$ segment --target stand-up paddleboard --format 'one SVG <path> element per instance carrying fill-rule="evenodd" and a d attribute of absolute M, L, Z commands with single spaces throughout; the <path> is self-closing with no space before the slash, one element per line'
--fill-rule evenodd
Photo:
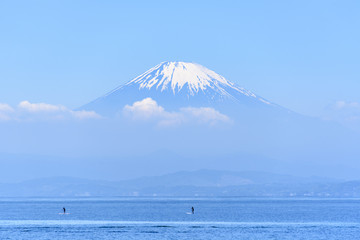
<path fill-rule="evenodd" d="M 71 213 L 57 213 L 60 215 L 69 215 Z"/>
<path fill-rule="evenodd" d="M 193 214 L 192 212 L 186 212 L 186 214 L 190 215 L 194 215 Z"/>

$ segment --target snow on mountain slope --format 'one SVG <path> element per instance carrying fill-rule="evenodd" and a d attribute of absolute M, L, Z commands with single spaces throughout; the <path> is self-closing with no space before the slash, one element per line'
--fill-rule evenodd
<path fill-rule="evenodd" d="M 175 110 L 181 107 L 213 107 L 217 109 L 225 109 L 234 108 L 233 105 L 261 106 L 267 108 L 277 107 L 278 106 L 237 85 L 211 70 L 205 67 L 195 63 L 179 62 L 163 62 L 123 85 L 116 88 L 107 94 L 84 106 L 80 109 L 92 110 L 107 115 L 118 112 L 126 105 L 130 105 L 136 101 L 139 101 L 149 97 L 153 99 L 162 106 L 169 110 Z"/>
<path fill-rule="evenodd" d="M 201 91 L 211 90 L 219 95 L 224 97 L 235 98 L 227 89 L 229 88 L 249 97 L 257 98 L 265 103 L 270 104 L 269 102 L 257 96 L 253 93 L 243 88 L 237 86 L 220 75 L 212 71 L 201 65 L 195 63 L 177 62 L 163 62 L 154 67 L 132 80 L 126 84 L 119 87 L 108 93 L 105 97 L 116 92 L 117 91 L 128 86 L 137 85 L 140 91 L 142 89 L 149 89 L 147 90 L 155 89 L 158 91 L 163 92 L 169 90 L 175 95 L 181 91 L 186 91 L 189 97 L 197 94 Z"/>

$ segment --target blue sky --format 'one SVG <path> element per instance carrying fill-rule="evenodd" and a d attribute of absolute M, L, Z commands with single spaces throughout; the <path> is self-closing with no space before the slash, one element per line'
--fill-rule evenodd
<path fill-rule="evenodd" d="M 360 134 L 336 123 L 315 119 L 274 122 L 265 117 L 257 117 L 255 121 L 244 118 L 233 122 L 218 112 L 209 112 L 222 122 L 215 126 L 205 124 L 188 109 L 178 111 L 175 115 L 183 119 L 183 124 L 172 128 L 153 127 L 153 122 L 138 123 L 121 115 L 119 119 L 106 119 L 94 112 L 74 110 L 139 75 L 163 61 L 184 61 L 197 62 L 265 98 L 299 113 L 334 120 L 360 131 L 360 1 L 159 1 L 100 1 L 82 0 L 44 1 L 40 0 L 26 1 L 0 1 L 0 181 L 48 176 L 63 176 L 63 166 L 73 171 L 67 175 L 91 178 L 108 179 L 109 172 L 113 171 L 113 177 L 154 175 L 189 169 L 257 170 L 309 175 L 337 176 L 358 179 L 360 151 L 358 145 Z M 148 100 L 151 106 L 166 120 L 171 120 L 169 111 Z M 135 103 L 129 103 L 130 114 L 135 108 Z"/>
<path fill-rule="evenodd" d="M 119 1 L 1 1 L 0 6 L 0 82 L 0 102 L 15 105 L 21 101 L 40 102 L 65 105 L 69 108 L 75 108 L 88 102 L 140 74 L 149 68 L 163 61 L 191 61 L 199 63 L 213 70 L 246 88 L 274 102 L 298 112 L 309 115 L 319 115 L 330 105 L 338 101 L 360 102 L 360 43 L 360 14 L 360 3 L 356 1 L 182 1 L 130 1 L 126 3 Z"/>

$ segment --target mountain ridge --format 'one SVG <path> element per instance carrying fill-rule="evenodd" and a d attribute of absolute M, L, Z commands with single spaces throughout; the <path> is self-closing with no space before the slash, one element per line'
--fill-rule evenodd
<path fill-rule="evenodd" d="M 356 190 L 360 188 L 360 181 L 345 181 L 337 179 L 333 179 L 314 177 L 299 177 L 288 175 L 254 171 L 244 171 L 240 172 L 230 171 L 208 170 L 197 170 L 195 171 L 183 171 L 157 176 L 151 176 L 120 181 L 91 180 L 82 178 L 64 177 L 55 177 L 29 180 L 16 183 L 0 184 L 0 194 L 4 197 L 15 197 L 19 196 L 26 197 L 72 197 L 131 196 L 243 196 L 264 197 L 268 196 L 277 197 L 292 197 L 317 196 L 328 197 L 335 196 L 339 197 L 350 196 L 359 196 Z"/>

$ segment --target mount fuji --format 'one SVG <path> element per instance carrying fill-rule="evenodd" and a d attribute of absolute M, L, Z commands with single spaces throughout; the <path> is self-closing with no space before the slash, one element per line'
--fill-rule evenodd
<path fill-rule="evenodd" d="M 259 110 L 263 113 L 276 112 L 288 113 L 289 111 L 245 89 L 226 79 L 222 76 L 203 66 L 195 63 L 181 62 L 162 62 L 125 84 L 118 87 L 101 97 L 81 107 L 80 109 L 87 110 L 92 110 L 105 116 L 112 116 L 120 112 L 126 105 L 130 105 L 137 101 L 140 101 L 146 98 L 151 98 L 167 110 L 174 111 L 182 107 L 210 107 L 222 112 L 231 116 L 239 116 L 243 117 L 248 114 L 258 114 Z"/>
<path fill-rule="evenodd" d="M 45 124 L 41 121 L 0 123 L 0 131 L 3 136 L 0 140 L 0 158 L 2 165 L 0 169 L 0 179 L 28 179 L 37 177 L 60 176 L 66 175 L 87 178 L 110 179 L 122 179 L 165 174 L 172 172 L 208 169 L 230 171 L 258 171 L 307 176 L 315 175 L 324 176 L 338 176 L 346 179 L 354 177 L 358 178 L 360 149 L 360 135 L 334 123 L 320 119 L 305 116 L 293 112 L 261 97 L 233 83 L 216 73 L 198 64 L 179 62 L 163 62 L 123 85 L 103 96 L 85 105 L 81 109 L 94 111 L 104 117 L 89 121 L 52 121 Z M 146 117 L 147 108 L 136 108 L 138 103 L 151 98 L 152 103 L 156 102 L 156 108 L 150 108 L 152 116 Z M 12 150 L 17 152 L 20 145 L 24 155 L 1 154 Z"/>

